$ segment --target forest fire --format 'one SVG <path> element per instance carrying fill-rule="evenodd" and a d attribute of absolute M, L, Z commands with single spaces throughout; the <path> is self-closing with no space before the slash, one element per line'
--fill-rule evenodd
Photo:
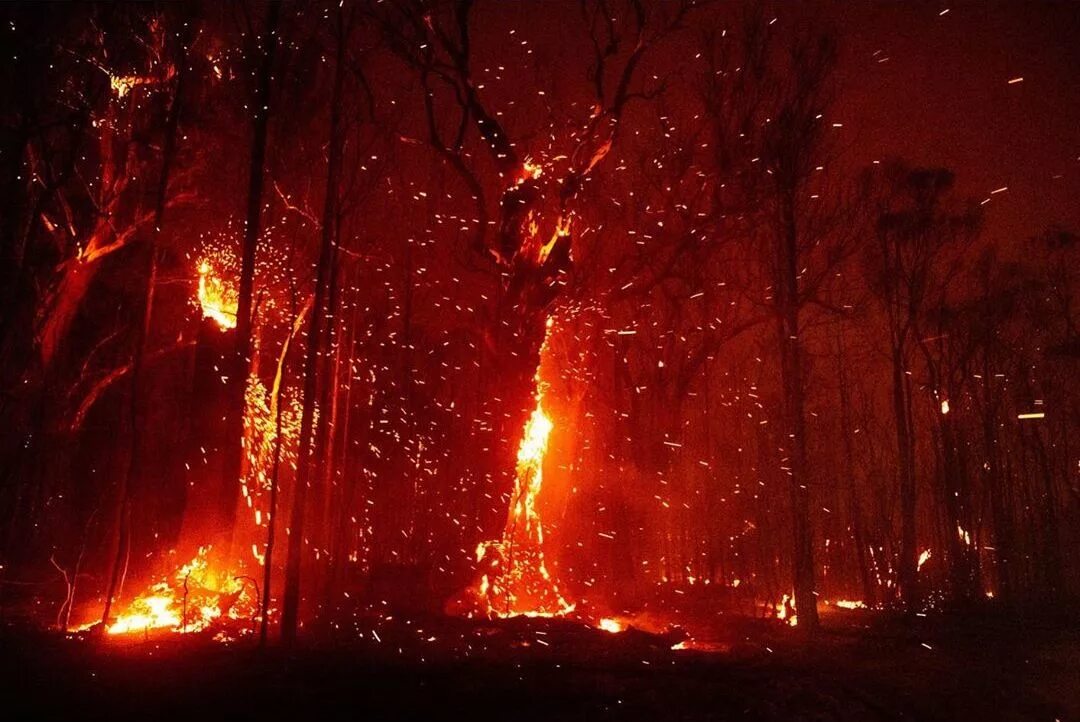
<path fill-rule="evenodd" d="M 620 633 L 626 629 L 625 625 L 621 622 L 612 618 L 601 618 L 596 626 L 602 630 L 611 633 Z"/>
<path fill-rule="evenodd" d="M 888 719 L 1080 717 L 1057 699 L 1080 648 L 1074 616 L 1080 597 L 1080 179 L 1075 8 L 1045 0 L 927 8 L 913 2 L 717 0 L 244 0 L 240 3 L 14 2 L 0 4 L 0 694 L 11 684 L 39 697 L 55 684 L 92 712 L 115 718 L 119 701 L 208 707 L 184 718 L 263 716 L 295 698 L 297 720 L 356 688 L 356 712 L 430 720 L 469 689 L 472 716 L 689 718 Z M 966 706 L 942 707 L 941 670 L 962 674 Z M 10 649 L 38 658 L 44 673 L 25 673 Z M 253 714 L 225 712 L 234 696 Z"/>
<path fill-rule="evenodd" d="M 235 287 L 228 284 L 221 275 L 220 271 L 215 268 L 209 259 L 205 258 L 199 262 L 197 269 L 198 276 L 197 299 L 204 316 L 212 319 L 223 329 L 234 329 L 237 324 L 237 293 Z"/>
<path fill-rule="evenodd" d="M 104 630 L 112 636 L 133 633 L 148 633 L 154 629 L 182 633 L 197 633 L 225 620 L 246 620 L 249 624 L 258 610 L 257 585 L 253 579 L 233 577 L 213 570 L 208 563 L 209 548 L 201 548 L 195 558 L 180 567 L 165 579 L 152 585 L 128 604 L 125 610 L 108 623 Z M 83 630 L 90 629 L 95 623 L 88 623 L 76 629 Z"/>
<path fill-rule="evenodd" d="M 517 616 L 551 616 L 568 614 L 575 609 L 563 597 L 545 562 L 543 525 L 538 508 L 538 499 L 543 483 L 543 467 L 553 423 L 544 410 L 543 399 L 546 385 L 540 378 L 538 369 L 536 376 L 536 405 L 526 423 L 517 455 L 515 481 L 503 534 L 499 540 L 483 542 L 477 547 L 477 560 L 483 571 L 476 593 L 489 614 L 506 617 Z M 554 323 L 550 317 L 546 324 L 546 337 L 541 349 L 542 356 Z"/>

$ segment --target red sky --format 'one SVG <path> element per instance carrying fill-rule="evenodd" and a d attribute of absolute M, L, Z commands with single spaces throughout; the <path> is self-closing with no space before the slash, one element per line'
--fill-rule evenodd
<path fill-rule="evenodd" d="M 842 122 L 848 161 L 860 165 L 895 154 L 918 164 L 944 165 L 957 172 L 960 191 L 981 200 L 1003 186 L 986 207 L 986 234 L 1011 249 L 1040 230 L 1055 223 L 1080 232 L 1080 2 L 952 2 L 826 2 L 823 13 L 840 34 L 844 56 L 841 63 L 842 88 L 835 121 Z"/>

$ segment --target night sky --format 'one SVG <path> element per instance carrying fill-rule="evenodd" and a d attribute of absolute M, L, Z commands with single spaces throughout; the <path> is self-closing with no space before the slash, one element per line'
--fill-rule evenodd
<path fill-rule="evenodd" d="M 940 165 L 956 171 L 959 192 L 980 201 L 1005 186 L 986 206 L 986 236 L 1007 249 L 1016 249 L 1029 237 L 1054 224 L 1075 230 L 1080 224 L 1080 49 L 1080 3 L 1014 2 L 922 3 L 824 3 L 818 13 L 837 30 L 843 52 L 839 70 L 842 87 L 834 113 L 850 142 L 844 155 L 857 167 L 895 155 L 917 164 Z"/>

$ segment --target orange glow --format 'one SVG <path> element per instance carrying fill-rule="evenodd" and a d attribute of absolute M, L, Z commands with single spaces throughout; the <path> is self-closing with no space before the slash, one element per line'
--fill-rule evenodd
<path fill-rule="evenodd" d="M 211 568 L 207 558 L 209 549 L 204 547 L 191 561 L 181 567 L 167 579 L 152 585 L 109 624 L 107 631 L 111 636 L 153 630 L 165 630 L 180 633 L 201 632 L 220 618 L 243 619 L 254 617 L 257 607 L 254 590 L 246 587 L 243 581 L 218 572 Z"/>
<path fill-rule="evenodd" d="M 529 179 L 537 179 L 541 176 L 543 169 L 540 164 L 533 162 L 531 158 L 527 158 L 524 162 L 517 180 L 518 185 Z"/>
<path fill-rule="evenodd" d="M 501 616 L 553 616 L 567 614 L 575 609 L 562 596 L 546 565 L 543 552 L 543 529 L 536 503 L 543 484 L 543 464 L 554 423 L 543 409 L 543 394 L 546 386 L 536 373 L 536 405 L 525 425 L 517 456 L 515 484 L 502 539 L 481 543 L 477 549 L 477 561 L 487 565 L 475 592 L 489 613 Z M 553 324 L 549 317 L 546 327 L 549 335 Z M 547 346 L 547 337 L 540 350 L 542 356 Z"/>
<path fill-rule="evenodd" d="M 835 607 L 849 610 L 860 609 L 866 609 L 867 605 L 863 602 L 859 600 L 837 600 L 832 603 Z"/>
<path fill-rule="evenodd" d="M 604 618 L 600 620 L 599 619 L 598 628 L 609 633 L 619 633 L 625 630 L 625 626 L 617 620 L 610 618 Z"/>
<path fill-rule="evenodd" d="M 229 287 L 226 283 L 217 273 L 208 259 L 203 259 L 198 266 L 198 290 L 197 297 L 204 316 L 213 319 L 224 330 L 235 328 L 237 324 L 237 311 L 238 301 L 236 289 Z"/>
<path fill-rule="evenodd" d="M 795 605 L 795 601 L 793 595 L 784 594 L 780 602 L 776 604 L 776 615 L 778 619 L 793 627 L 798 625 L 798 620 Z"/>

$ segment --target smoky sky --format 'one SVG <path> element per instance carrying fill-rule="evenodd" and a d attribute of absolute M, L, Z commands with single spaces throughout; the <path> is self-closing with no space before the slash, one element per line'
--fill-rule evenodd
<path fill-rule="evenodd" d="M 1080 39 L 1080 2 L 1005 2 L 820 2 L 810 14 L 831 25 L 841 41 L 840 86 L 834 119 L 844 124 L 842 132 L 845 162 L 860 166 L 896 155 L 917 164 L 946 166 L 956 172 L 959 192 L 980 202 L 986 199 L 985 234 L 1008 252 L 1018 253 L 1027 239 L 1050 225 L 1080 229 Z M 781 6 L 775 12 L 795 11 Z"/>

